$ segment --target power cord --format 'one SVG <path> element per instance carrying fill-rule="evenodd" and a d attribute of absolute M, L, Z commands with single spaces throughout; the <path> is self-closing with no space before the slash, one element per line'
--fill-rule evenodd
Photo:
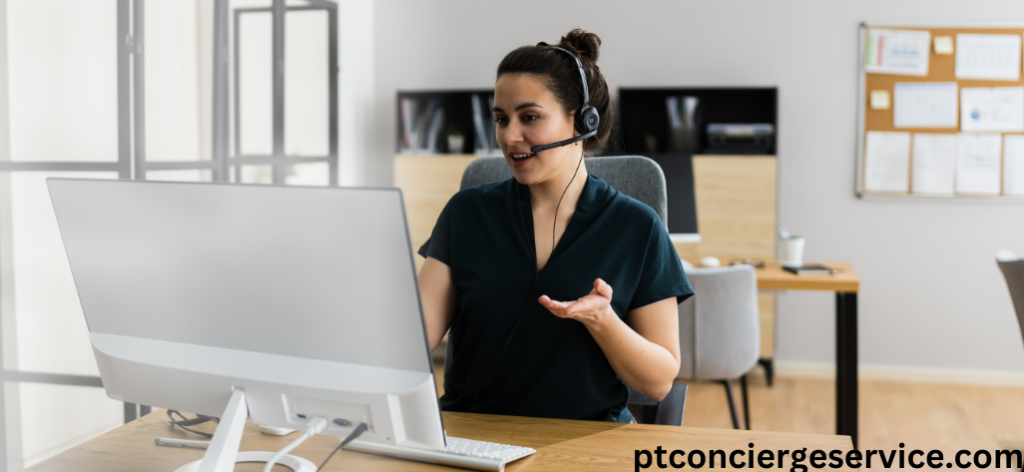
<path fill-rule="evenodd" d="M 199 415 L 195 418 L 191 419 L 186 418 L 182 413 L 176 410 L 166 410 L 166 413 L 170 419 L 171 426 L 177 426 L 186 431 L 208 438 L 212 439 L 213 434 L 194 430 L 187 427 L 211 421 L 219 424 L 219 418 L 205 415 Z M 180 420 L 175 420 L 174 414 L 181 418 Z"/>
<path fill-rule="evenodd" d="M 338 446 L 334 449 L 317 469 L 317 472 L 321 471 L 327 463 L 335 454 L 340 449 L 358 437 L 368 429 L 367 424 L 364 422 L 359 425 L 344 439 L 340 442 Z"/>
<path fill-rule="evenodd" d="M 556 206 L 554 214 L 554 219 L 552 233 L 552 248 L 550 256 L 553 255 L 555 247 L 555 229 L 557 225 L 557 215 L 560 204 L 569 187 L 570 187 L 576 176 L 585 154 L 586 139 L 584 139 L 580 157 L 578 164 L 570 181 L 564 190 Z"/>
<path fill-rule="evenodd" d="M 267 462 L 263 472 L 271 472 L 273 467 L 279 459 L 293 450 L 307 439 L 322 431 L 326 427 L 328 423 L 326 418 L 322 416 L 316 416 L 306 424 L 305 431 L 296 439 L 273 455 Z"/>

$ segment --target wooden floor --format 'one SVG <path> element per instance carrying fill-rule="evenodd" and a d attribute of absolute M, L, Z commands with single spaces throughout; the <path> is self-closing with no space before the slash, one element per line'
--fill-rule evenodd
<path fill-rule="evenodd" d="M 884 381 L 860 381 L 860 449 L 898 450 L 901 442 L 906 444 L 904 449 L 941 450 L 948 460 L 959 450 L 997 449 L 1024 450 L 1024 388 L 938 384 Z M 751 424 L 753 430 L 830 434 L 835 432 L 835 397 L 834 380 L 807 378 L 776 378 L 773 387 L 768 387 L 763 377 L 752 375 L 749 383 Z M 713 428 L 732 428 L 724 387 L 720 384 L 708 382 L 687 382 L 689 386 L 683 425 Z M 735 394 L 742 419 L 738 381 L 735 387 Z M 440 388 L 442 373 L 440 368 L 435 368 Z"/>

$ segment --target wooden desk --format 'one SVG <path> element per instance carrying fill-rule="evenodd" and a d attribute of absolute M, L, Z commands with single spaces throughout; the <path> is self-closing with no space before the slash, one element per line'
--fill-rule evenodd
<path fill-rule="evenodd" d="M 859 291 L 859 279 L 850 264 L 834 262 L 817 263 L 837 270 L 836 274 L 825 276 L 798 276 L 782 269 L 779 261 L 767 261 L 763 269 L 757 269 L 757 282 L 759 290 L 812 290 L 842 292 L 851 292 L 855 293 Z"/>
<path fill-rule="evenodd" d="M 858 439 L 858 320 L 857 297 L 859 289 L 859 279 L 849 263 L 820 263 L 838 270 L 836 274 L 821 276 L 797 276 L 782 269 L 778 261 L 768 261 L 764 268 L 756 270 L 759 290 L 779 291 L 784 290 L 809 290 L 832 291 L 836 293 L 836 402 L 837 434 L 850 436 L 855 446 Z"/>
<path fill-rule="evenodd" d="M 754 443 L 756 450 L 795 450 L 800 448 L 848 451 L 853 447 L 849 438 L 838 436 L 660 426 L 516 417 L 444 412 L 443 416 L 446 429 L 453 436 L 533 447 L 539 452 L 529 457 L 512 463 L 507 471 L 564 471 L 568 470 L 609 471 L 634 470 L 635 450 L 653 450 L 659 446 L 669 450 L 748 450 L 748 443 Z M 153 441 L 155 437 L 173 437 L 201 440 L 197 436 L 169 426 L 164 410 L 159 410 L 29 468 L 33 472 L 63 471 L 96 472 L 137 471 L 142 470 L 171 472 L 183 464 L 202 457 L 204 450 L 156 446 Z M 463 470 L 341 450 L 328 464 L 324 471 L 421 471 Z M 247 423 L 240 450 L 276 451 L 294 439 L 295 433 L 283 437 L 260 434 L 256 424 Z M 338 438 L 319 435 L 310 439 L 292 452 L 319 465 L 337 444 Z M 265 466 L 261 462 L 237 465 L 236 471 L 260 471 Z M 196 428 L 209 432 L 214 428 L 206 424 Z M 660 470 L 655 461 L 649 470 Z M 791 466 L 787 456 L 786 469 Z M 281 465 L 275 471 L 285 470 Z"/>

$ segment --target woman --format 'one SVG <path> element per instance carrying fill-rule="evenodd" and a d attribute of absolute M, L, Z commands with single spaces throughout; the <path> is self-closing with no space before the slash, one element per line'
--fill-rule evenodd
<path fill-rule="evenodd" d="M 610 133 L 613 120 L 609 88 L 596 64 L 601 42 L 597 35 L 577 29 L 564 36 L 557 46 L 524 46 L 509 53 L 498 66 L 493 109 L 497 140 L 515 178 L 468 188 L 453 196 L 440 215 L 431 237 L 418 252 L 426 258 L 418 277 L 430 348 L 436 347 L 449 327 L 454 356 L 445 377 L 445 393 L 440 400 L 442 410 L 543 417 L 629 422 L 633 419 L 626 406 L 627 386 L 657 401 L 667 396 L 679 367 L 677 303 L 692 294 L 669 236 L 652 208 L 620 193 L 588 173 L 582 153 L 601 149 Z M 582 80 L 576 57 L 586 74 L 589 103 L 600 116 L 593 138 L 533 153 L 532 148 L 569 139 L 591 131 L 575 116 L 584 104 Z"/>

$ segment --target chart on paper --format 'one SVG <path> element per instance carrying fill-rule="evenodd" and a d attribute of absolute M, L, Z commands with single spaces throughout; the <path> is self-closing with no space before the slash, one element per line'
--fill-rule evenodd
<path fill-rule="evenodd" d="M 1024 87 L 984 87 L 980 88 L 961 88 L 961 131 L 989 131 L 1024 132 Z"/>
<path fill-rule="evenodd" d="M 865 70 L 876 73 L 911 75 L 923 76 L 928 74 L 928 69 L 931 34 L 927 31 L 880 29 L 869 29 L 864 60 Z"/>

